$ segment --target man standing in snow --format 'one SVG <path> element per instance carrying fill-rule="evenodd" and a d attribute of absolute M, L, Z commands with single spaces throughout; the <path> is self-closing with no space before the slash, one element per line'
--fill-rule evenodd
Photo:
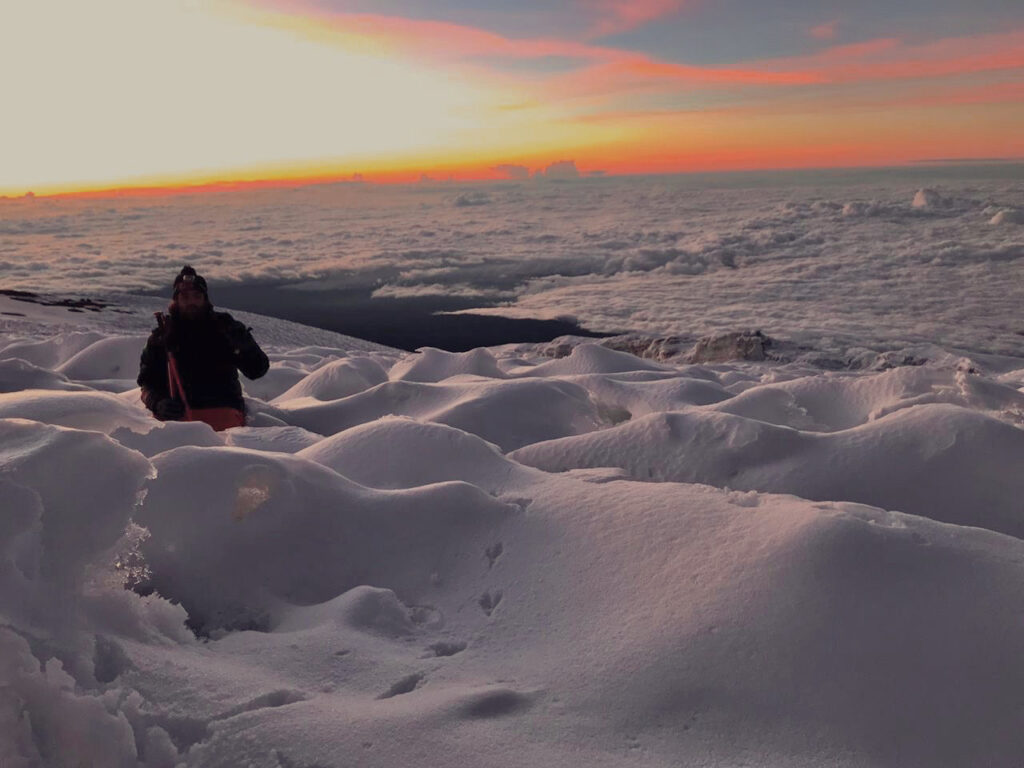
<path fill-rule="evenodd" d="M 261 378 L 269 368 L 268 358 L 252 337 L 250 329 L 224 312 L 215 312 L 209 300 L 206 280 L 187 264 L 174 280 L 169 316 L 157 314 L 158 326 L 152 333 L 142 354 L 137 382 L 140 386 L 143 403 L 160 420 L 204 421 L 217 431 L 245 424 L 245 410 L 238 370 L 250 379 Z"/>

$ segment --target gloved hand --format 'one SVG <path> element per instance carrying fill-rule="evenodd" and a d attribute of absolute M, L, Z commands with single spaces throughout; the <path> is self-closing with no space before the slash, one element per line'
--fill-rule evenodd
<path fill-rule="evenodd" d="M 158 401 L 155 406 L 153 412 L 157 419 L 164 421 L 171 420 L 180 420 L 185 414 L 184 404 L 178 399 L 168 397 Z"/>
<path fill-rule="evenodd" d="M 224 323 L 221 327 L 221 332 L 228 344 L 234 352 L 238 352 L 249 343 L 249 333 L 247 328 L 244 324 L 237 322 L 232 323 Z"/>

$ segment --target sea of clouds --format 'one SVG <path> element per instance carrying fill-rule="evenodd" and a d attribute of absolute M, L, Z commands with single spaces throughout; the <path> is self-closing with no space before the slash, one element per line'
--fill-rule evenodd
<path fill-rule="evenodd" d="M 287 282 L 297 289 L 359 288 L 381 297 L 452 296 L 480 299 L 481 311 L 519 317 L 573 317 L 593 331 L 637 331 L 694 338 L 723 330 L 760 329 L 771 336 L 838 353 L 852 348 L 895 349 L 925 343 L 998 354 L 1024 355 L 1024 326 L 1017 313 L 1024 300 L 1024 166 L 973 169 L 642 177 L 467 184 L 437 183 L 397 186 L 352 183 L 279 190 L 249 190 L 153 198 L 0 200 L 0 283 L 7 288 L 92 295 L 162 289 L 182 263 L 191 262 L 214 282 Z"/>

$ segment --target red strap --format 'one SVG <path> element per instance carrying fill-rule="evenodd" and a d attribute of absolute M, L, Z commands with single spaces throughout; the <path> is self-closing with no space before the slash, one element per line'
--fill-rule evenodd
<path fill-rule="evenodd" d="M 169 393 L 171 398 L 176 399 L 177 397 L 177 383 L 175 366 L 172 363 L 172 359 L 168 353 L 167 368 L 167 374 L 169 385 Z"/>
<path fill-rule="evenodd" d="M 192 413 L 180 378 L 175 359 L 172 353 L 169 350 L 167 353 L 169 385 L 171 397 L 180 398 L 184 405 L 186 420 L 191 422 L 192 418 Z"/>

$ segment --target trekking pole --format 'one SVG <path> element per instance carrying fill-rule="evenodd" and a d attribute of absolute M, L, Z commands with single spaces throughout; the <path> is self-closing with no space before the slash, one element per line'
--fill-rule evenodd
<path fill-rule="evenodd" d="M 181 400 L 184 406 L 186 421 L 192 421 L 192 414 L 179 373 L 175 357 L 171 351 L 165 347 L 167 359 L 167 368 L 170 396 Z M 165 320 L 163 313 L 158 312 L 154 314 L 161 330 L 164 330 Z"/>

